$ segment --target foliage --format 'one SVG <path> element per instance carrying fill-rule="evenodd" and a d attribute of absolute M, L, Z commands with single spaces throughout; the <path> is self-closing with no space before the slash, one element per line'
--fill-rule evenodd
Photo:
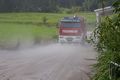
<path fill-rule="evenodd" d="M 116 62 L 116 63 L 120 64 L 120 41 L 119 43 L 120 39 L 120 13 L 116 14 L 116 17 L 111 17 L 113 18 L 107 17 L 106 16 L 99 26 L 95 29 L 94 34 L 92 37 L 92 41 L 95 45 L 97 50 L 98 50 L 99 54 L 98 58 L 98 62 L 95 67 L 96 69 L 96 73 L 93 79 L 94 80 L 110 80 L 109 77 L 109 65 L 110 61 Z M 113 8 L 115 5 L 115 12 L 119 12 L 119 7 L 116 7 L 118 5 L 120 5 L 119 0 L 117 1 L 119 2 L 115 2 L 113 5 Z"/>
<path fill-rule="evenodd" d="M 72 7 L 71 10 L 72 13 L 79 13 L 81 10 L 81 8 L 76 6 L 77 7 Z"/>
<path fill-rule="evenodd" d="M 43 16 L 45 17 L 42 18 L 43 24 L 47 24 L 47 19 L 48 21 L 47 17 Z"/>
<path fill-rule="evenodd" d="M 66 8 L 71 9 L 72 7 L 76 7 L 76 6 L 81 8 L 82 11 L 93 11 L 95 9 L 99 8 L 100 2 L 99 4 L 99 0 L 0 0 L 0 12 L 32 12 L 30 11 L 35 12 L 59 12 L 59 8 L 58 7 L 62 8 Z M 106 2 L 106 6 L 111 5 L 114 0 L 109 0 L 109 2 Z"/>
<path fill-rule="evenodd" d="M 64 8 L 59 8 L 59 13 L 65 13 L 69 14 L 73 13 L 71 14 L 76 13 L 80 13 L 81 9 L 81 7 L 76 6 L 74 7 L 70 8 L 72 9 Z"/>
<path fill-rule="evenodd" d="M 113 4 L 114 9 L 115 8 L 114 12 L 116 13 L 116 12 L 120 13 L 120 1 L 118 0 Z"/>

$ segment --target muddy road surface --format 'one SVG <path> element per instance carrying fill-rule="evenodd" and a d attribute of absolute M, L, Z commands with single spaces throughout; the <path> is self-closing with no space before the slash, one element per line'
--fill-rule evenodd
<path fill-rule="evenodd" d="M 87 45 L 67 45 L 55 44 L 51 44 L 47 46 L 40 46 L 29 49 L 23 50 L 9 51 L 1 50 L 0 53 L 0 80 L 90 80 L 89 77 L 90 71 L 91 73 L 91 65 L 95 63 L 94 58 L 95 60 L 96 53 L 93 49 L 93 48 Z"/>

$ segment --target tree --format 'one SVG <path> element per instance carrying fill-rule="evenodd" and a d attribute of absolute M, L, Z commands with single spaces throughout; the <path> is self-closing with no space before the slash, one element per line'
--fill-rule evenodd
<path fill-rule="evenodd" d="M 104 5 L 104 4 L 106 5 L 111 5 L 114 0 L 0 0 L 0 10 L 1 12 L 12 11 L 33 11 L 48 12 L 57 12 L 58 10 L 58 6 L 59 8 L 63 7 L 61 8 L 66 8 L 71 9 L 72 7 L 76 7 L 76 6 L 81 8 L 81 10 L 92 11 L 97 8 L 99 7 L 98 3 L 101 3 L 97 1 L 102 1 L 102 3 L 105 3 L 101 5 L 105 6 Z"/>

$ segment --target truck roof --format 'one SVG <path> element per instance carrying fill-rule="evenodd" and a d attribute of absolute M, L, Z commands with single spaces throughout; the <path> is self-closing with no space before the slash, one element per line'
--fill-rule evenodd
<path fill-rule="evenodd" d="M 63 22 L 80 22 L 80 17 L 65 17 L 60 21 Z"/>

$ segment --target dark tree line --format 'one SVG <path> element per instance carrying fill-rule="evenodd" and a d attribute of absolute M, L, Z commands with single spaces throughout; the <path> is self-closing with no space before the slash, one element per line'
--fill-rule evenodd
<path fill-rule="evenodd" d="M 80 7 L 81 11 L 92 11 L 97 8 L 101 7 L 100 0 L 0 0 L 0 12 L 15 12 L 13 11 L 17 12 L 30 11 L 48 12 L 58 12 L 59 10 L 59 8 L 69 8 L 69 9 L 73 7 Z M 105 5 L 107 6 L 112 4 L 114 0 L 104 0 Z"/>

